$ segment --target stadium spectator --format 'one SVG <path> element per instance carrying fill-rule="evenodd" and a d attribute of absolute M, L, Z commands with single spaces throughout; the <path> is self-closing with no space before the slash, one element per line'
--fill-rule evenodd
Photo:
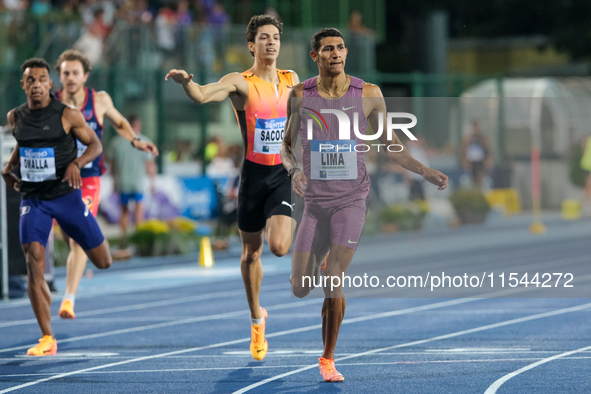
<path fill-rule="evenodd" d="M 134 216 L 136 225 L 142 222 L 144 218 L 143 202 L 142 202 L 147 175 L 151 181 L 150 190 L 153 191 L 154 187 L 154 180 L 156 173 L 156 169 L 153 156 L 147 153 L 136 149 L 130 145 L 128 141 L 117 135 L 112 143 L 108 155 L 112 163 L 111 167 L 115 182 L 115 190 L 120 195 L 122 210 L 119 224 L 120 224 L 122 234 L 126 235 L 129 222 L 129 202 L 132 198 L 135 202 L 135 207 Z M 134 131 L 142 141 L 149 140 L 149 138 L 141 134 L 142 124 L 140 119 L 137 115 L 131 114 L 128 119 Z"/>
<path fill-rule="evenodd" d="M 174 62 L 177 60 L 171 58 L 174 54 L 176 46 L 175 33 L 176 35 L 177 21 L 174 11 L 168 7 L 161 7 L 155 20 L 156 29 L 157 44 L 161 52 L 164 61 L 170 60 Z"/>
<path fill-rule="evenodd" d="M 482 179 L 492 168 L 492 162 L 490 144 L 488 139 L 480 130 L 478 121 L 474 120 L 472 123 L 472 131 L 467 135 L 463 137 L 461 148 L 461 155 L 462 165 L 465 171 L 470 171 L 474 185 L 480 187 Z"/>
<path fill-rule="evenodd" d="M 34 0 L 31 5 L 31 13 L 35 16 L 40 17 L 45 16 L 50 13 L 50 12 L 52 8 L 51 2 L 48 0 Z"/>

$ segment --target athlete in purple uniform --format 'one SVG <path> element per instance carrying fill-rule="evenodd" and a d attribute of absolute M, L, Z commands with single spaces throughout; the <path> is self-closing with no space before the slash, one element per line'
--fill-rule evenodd
<path fill-rule="evenodd" d="M 353 146 L 367 143 L 356 134 L 364 135 L 369 121 L 373 130 L 378 130 L 379 116 L 383 116 L 382 125 L 387 125 L 385 102 L 379 87 L 347 75 L 344 70 L 347 53 L 342 34 L 336 29 L 330 28 L 318 31 L 313 37 L 311 56 L 318 65 L 319 75 L 293 87 L 287 109 L 287 120 L 281 152 L 282 161 L 292 179 L 292 186 L 295 193 L 304 197 L 304 212 L 295 242 L 291 280 L 293 293 L 298 297 L 305 297 L 312 289 L 312 283 L 303 277 L 311 278 L 318 274 L 318 269 L 327 252 L 330 251 L 325 275 L 341 277 L 346 272 L 355 252 L 365 222 L 367 197 L 370 183 L 361 151 L 357 152 Z M 346 302 L 342 287 L 324 287 L 325 299 L 322 309 L 324 353 L 319 360 L 320 372 L 326 382 L 338 382 L 345 379 L 334 367 L 334 352 L 340 326 L 345 312 Z M 406 150 L 390 154 L 403 167 L 420 175 L 443 190 L 447 185 L 448 177 L 438 171 L 426 167 L 414 159 Z M 348 115 L 354 123 L 354 113 L 358 112 L 357 134 L 351 127 L 349 139 L 340 138 L 338 117 L 322 110 L 337 110 Z M 297 167 L 292 147 L 297 138 L 298 131 L 302 138 L 303 152 L 303 170 Z M 380 143 L 387 145 L 397 144 L 402 145 L 395 135 L 389 141 L 385 132 L 380 137 Z"/>

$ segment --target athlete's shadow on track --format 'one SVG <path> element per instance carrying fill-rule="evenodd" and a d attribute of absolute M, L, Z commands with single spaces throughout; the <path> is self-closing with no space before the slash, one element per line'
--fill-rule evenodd
<path fill-rule="evenodd" d="M 213 393 L 224 393 L 226 392 L 238 390 L 251 384 L 261 381 L 277 374 L 277 371 L 273 372 L 273 368 L 265 369 L 259 369 L 253 368 L 261 366 L 261 362 L 252 361 L 243 369 L 238 369 L 231 372 L 225 378 L 220 380 L 214 387 Z M 269 386 L 265 392 L 265 386 L 258 388 L 259 392 L 286 393 L 320 393 L 324 394 L 339 393 L 343 390 L 339 387 L 345 383 L 324 383 L 319 375 L 317 383 L 307 382 L 303 384 L 297 384 L 297 387 L 277 387 L 280 385 L 292 386 L 292 382 L 287 382 L 280 380 L 268 383 Z"/>

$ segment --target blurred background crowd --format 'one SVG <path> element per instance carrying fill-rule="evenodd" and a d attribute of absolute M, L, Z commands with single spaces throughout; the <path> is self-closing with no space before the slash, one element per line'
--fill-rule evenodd
<path fill-rule="evenodd" d="M 560 210 L 566 201 L 579 200 L 583 212 L 591 210 L 591 183 L 588 179 L 588 169 L 580 166 L 590 132 L 591 84 L 588 77 L 591 72 L 591 2 L 584 1 L 541 2 L 530 0 L 428 0 L 336 0 L 331 2 L 260 0 L 181 0 L 177 1 L 119 0 L 0 0 L 0 114 L 25 101 L 19 82 L 21 61 L 36 55 L 53 63 L 66 48 L 80 49 L 94 65 L 87 86 L 109 92 L 121 113 L 140 120 L 142 133 L 152 139 L 163 153 L 146 172 L 146 199 L 140 220 L 145 217 L 166 221 L 180 216 L 193 220 L 202 234 L 236 234 L 234 226 L 239 169 L 243 156 L 242 138 L 229 101 L 196 107 L 178 86 L 163 79 L 169 68 L 185 68 L 201 84 L 218 80 L 224 73 L 247 70 L 253 63 L 243 34 L 250 16 L 267 12 L 279 18 L 284 24 L 278 67 L 297 71 L 302 81 L 318 73 L 308 54 L 313 33 L 324 26 L 342 29 L 349 52 L 346 72 L 379 85 L 393 111 L 414 113 L 419 121 L 413 132 L 420 137 L 418 142 L 404 141 L 414 157 L 450 175 L 450 190 L 440 194 L 414 174 L 408 174 L 386 155 L 372 150 L 365 155 L 373 186 L 370 198 L 370 215 L 366 232 L 391 231 L 453 225 L 521 212 L 532 207 L 531 156 L 532 146 L 540 149 L 542 209 Z M 103 177 L 101 213 L 105 223 L 117 224 L 122 216 L 111 171 Z M 113 151 L 115 131 L 107 126 L 104 139 L 105 152 Z M 54 87 L 59 88 L 59 78 L 53 73 Z M 112 236 L 121 236 L 115 225 Z"/>

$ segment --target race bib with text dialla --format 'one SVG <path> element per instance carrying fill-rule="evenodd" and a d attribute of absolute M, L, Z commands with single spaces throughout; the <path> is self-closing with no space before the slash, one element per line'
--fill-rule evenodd
<path fill-rule="evenodd" d="M 40 182 L 57 179 L 56 175 L 55 158 L 54 148 L 35 148 L 19 147 L 20 161 L 21 180 L 28 182 Z"/>

